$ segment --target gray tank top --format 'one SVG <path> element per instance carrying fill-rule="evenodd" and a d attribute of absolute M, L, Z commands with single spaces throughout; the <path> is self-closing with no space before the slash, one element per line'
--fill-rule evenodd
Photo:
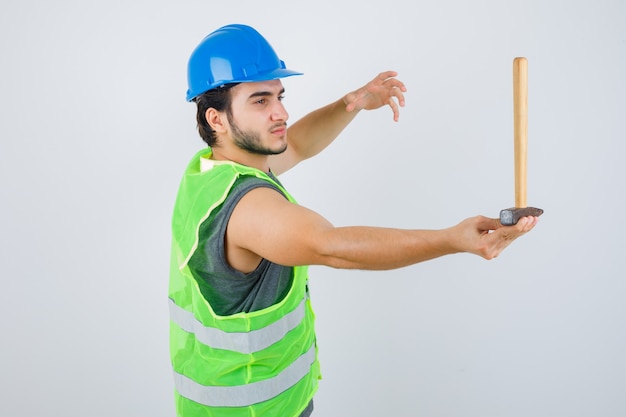
<path fill-rule="evenodd" d="M 226 199 L 199 227 L 199 244 L 188 264 L 193 275 L 197 281 L 202 294 L 217 314 L 223 316 L 260 310 L 275 304 L 283 299 L 290 289 L 293 279 L 293 268 L 279 265 L 263 259 L 255 270 L 246 274 L 232 268 L 226 261 L 224 244 L 227 225 L 235 206 L 246 193 L 261 186 L 271 188 L 282 194 L 280 190 L 269 182 L 255 177 L 243 176 L 237 180 Z"/>

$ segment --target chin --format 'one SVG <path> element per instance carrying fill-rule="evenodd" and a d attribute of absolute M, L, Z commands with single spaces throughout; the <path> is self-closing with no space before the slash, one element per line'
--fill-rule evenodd
<path fill-rule="evenodd" d="M 273 155 L 278 155 L 284 153 L 287 149 L 287 145 L 283 146 L 283 147 L 272 152 Z"/>
<path fill-rule="evenodd" d="M 285 152 L 287 150 L 288 146 L 288 142 L 286 141 L 285 141 L 279 145 L 276 146 L 273 150 L 274 154 L 281 154 Z"/>

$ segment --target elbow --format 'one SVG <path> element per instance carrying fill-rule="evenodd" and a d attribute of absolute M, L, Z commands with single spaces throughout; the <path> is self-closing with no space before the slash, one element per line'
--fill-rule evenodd
<path fill-rule="evenodd" d="M 310 244 L 310 252 L 312 255 L 310 264 L 330 267 L 336 269 L 359 269 L 359 265 L 350 259 L 346 252 L 344 245 L 341 245 L 341 241 L 336 235 L 336 230 L 333 226 L 317 235 L 312 237 Z"/>

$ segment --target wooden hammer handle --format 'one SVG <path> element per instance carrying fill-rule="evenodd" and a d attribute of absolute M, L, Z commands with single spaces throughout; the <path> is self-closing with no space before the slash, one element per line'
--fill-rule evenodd
<path fill-rule="evenodd" d="M 528 66 L 526 58 L 519 57 L 514 59 L 513 64 L 514 104 L 514 154 L 515 162 L 514 166 L 515 172 L 515 206 L 519 208 L 523 208 L 527 207 L 527 141 L 528 119 Z"/>

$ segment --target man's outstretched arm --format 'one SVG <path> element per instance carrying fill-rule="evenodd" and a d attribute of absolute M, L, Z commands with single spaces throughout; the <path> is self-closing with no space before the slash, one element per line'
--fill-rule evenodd
<path fill-rule="evenodd" d="M 289 127 L 287 132 L 288 140 L 288 149 L 282 154 L 270 157 L 270 166 L 275 175 L 286 171 L 302 161 L 316 155 L 328 146 L 356 116 L 361 109 L 372 110 L 388 105 L 392 108 L 395 122 L 399 117 L 399 108 L 405 105 L 404 93 L 407 89 L 402 82 L 395 78 L 397 73 L 393 71 L 387 71 L 381 73 L 375 78 L 359 89 L 349 93 L 340 99 L 306 115 Z"/>
<path fill-rule="evenodd" d="M 265 258 L 275 263 L 292 266 L 301 265 L 324 265 L 337 268 L 375 270 L 395 269 L 454 253 L 464 252 L 478 255 L 486 259 L 495 258 L 514 240 L 531 230 L 537 222 L 537 217 L 522 218 L 515 226 L 504 227 L 495 219 L 478 216 L 470 218 L 450 228 L 438 230 L 410 230 L 361 226 L 347 227 L 335 227 L 320 215 L 306 208 L 289 202 L 277 192 L 268 188 L 258 188 L 245 195 L 237 205 L 230 219 L 227 230 L 227 258 L 232 267 L 243 272 L 249 272 L 256 268 L 261 258 Z"/>

